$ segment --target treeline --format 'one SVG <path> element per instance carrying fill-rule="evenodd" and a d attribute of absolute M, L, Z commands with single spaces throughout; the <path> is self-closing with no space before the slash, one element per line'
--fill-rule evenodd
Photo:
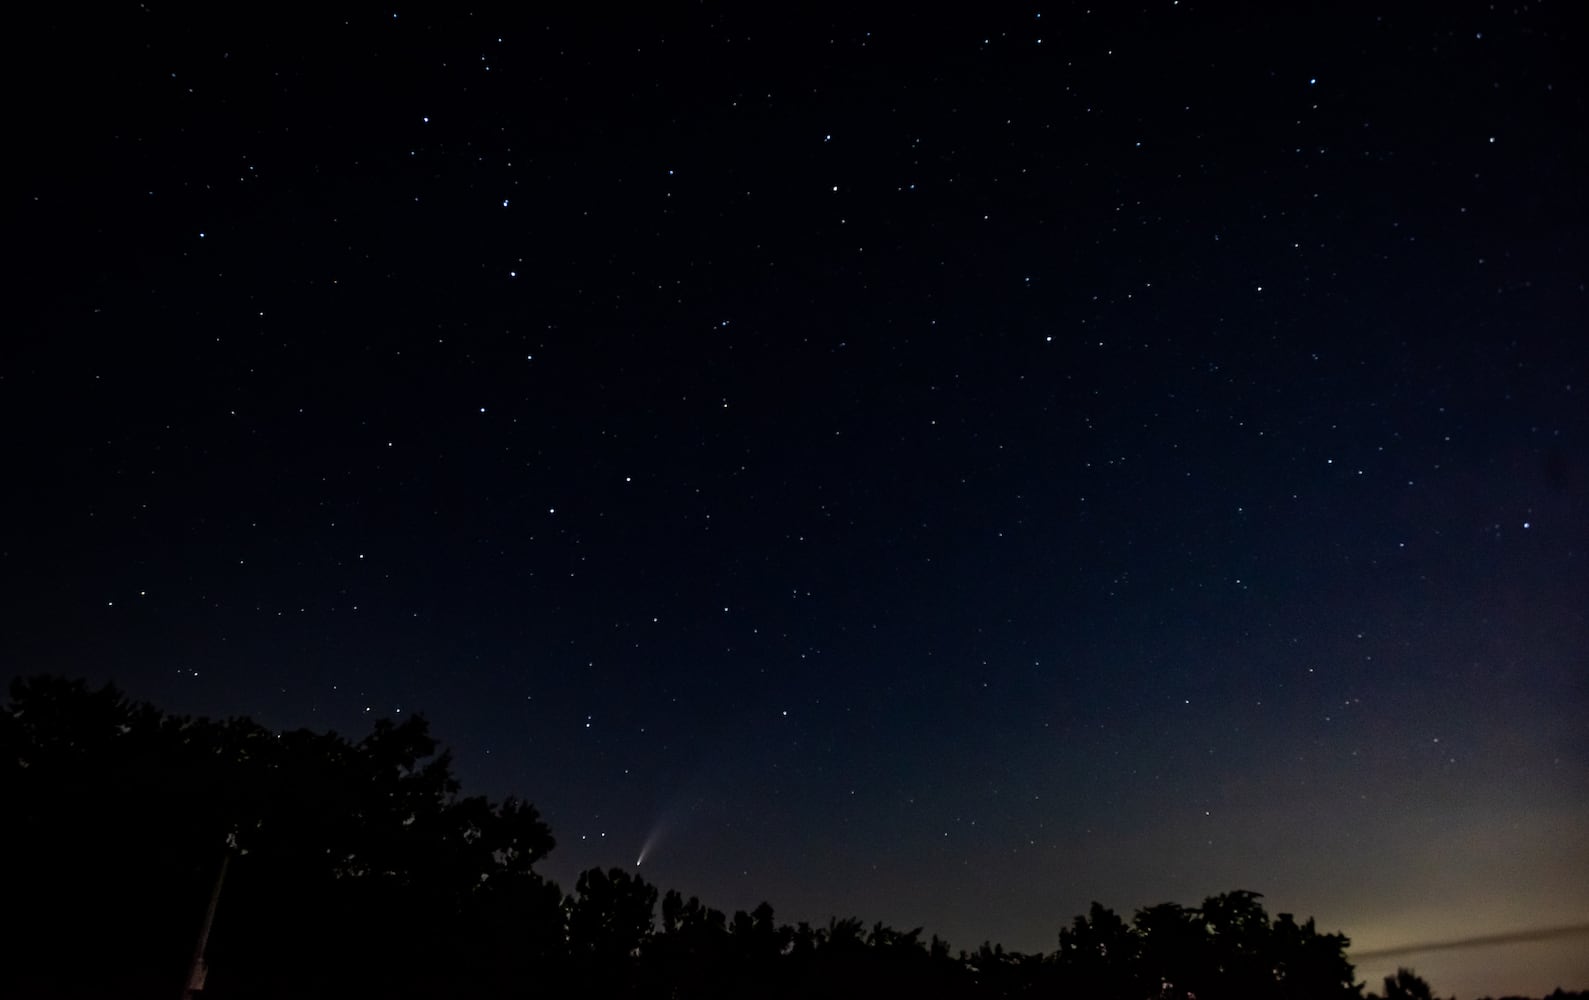
<path fill-rule="evenodd" d="M 0 996 L 176 998 L 186 986 L 209 900 L 221 886 L 201 996 L 218 998 L 447 997 L 1078 997 L 1118 1000 L 1177 997 L 1307 1000 L 1363 996 L 1345 952 L 1349 940 L 1283 914 L 1271 919 L 1255 892 L 1231 891 L 1190 908 L 1168 903 L 1140 910 L 1128 921 L 1098 904 L 1060 931 L 1054 953 L 1022 954 L 991 945 L 955 953 L 939 938 L 844 918 L 820 926 L 779 924 L 770 905 L 728 915 L 618 869 L 586 871 L 568 894 L 533 870 L 555 841 L 532 805 L 464 795 L 422 717 L 380 722 L 360 741 L 305 730 L 278 733 L 247 721 L 178 717 L 79 681 L 41 677 L 15 681 L 0 720 L 0 842 L 8 868 L 1 919 Z M 1420 979 L 1386 982 L 1387 996 L 1429 995 Z"/>

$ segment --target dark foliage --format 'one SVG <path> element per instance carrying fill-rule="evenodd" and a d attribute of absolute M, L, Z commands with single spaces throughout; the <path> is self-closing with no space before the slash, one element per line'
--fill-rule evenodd
<path fill-rule="evenodd" d="M 1369 992 L 1365 1000 L 1437 1000 L 1430 985 L 1411 968 L 1398 968 L 1396 974 L 1383 979 L 1383 994 Z M 1570 992 L 1557 988 L 1543 1000 L 1589 1000 L 1589 992 L 1574 991 Z M 1520 996 L 1506 996 L 1498 1000 L 1531 1000 Z M 1497 1000 L 1493 998 L 1486 997 L 1481 1000 Z"/>
<path fill-rule="evenodd" d="M 1407 968 L 1398 968 L 1396 975 L 1384 977 L 1384 997 L 1371 993 L 1368 1000 L 1435 1000 L 1430 985 L 1412 970 Z"/>
<path fill-rule="evenodd" d="M 199 924 L 224 855 L 231 855 L 210 955 L 209 994 L 241 997 L 334 995 L 345 990 L 390 996 L 436 996 L 483 978 L 508 987 L 532 970 L 533 960 L 561 955 L 560 894 L 531 870 L 554 844 L 549 830 L 529 804 L 460 796 L 448 761 L 417 716 L 398 724 L 382 721 L 361 741 L 303 731 L 277 734 L 246 720 L 217 721 L 166 716 L 150 706 L 131 703 L 112 687 L 94 690 L 79 682 L 40 678 L 13 683 L 10 704 L 0 716 L 0 800 L 7 804 L 3 844 L 12 874 L 1 930 L 13 956 L 0 971 L 0 995 L 175 997 L 181 990 Z"/>
<path fill-rule="evenodd" d="M 106 688 L 47 677 L 14 682 L 0 721 L 0 799 L 6 803 L 3 843 L 11 871 L 1 932 L 11 954 L 0 970 L 0 996 L 171 998 L 181 993 L 205 908 L 226 858 L 220 906 L 207 951 L 210 972 L 202 995 L 223 998 L 619 996 L 688 998 L 769 997 L 1082 997 L 1119 1000 L 1207 997 L 1288 1000 L 1360 997 L 1342 934 L 1324 934 L 1284 913 L 1271 920 L 1256 893 L 1237 891 L 1209 898 L 1195 909 L 1167 903 L 1141 910 L 1129 922 L 1098 903 L 1060 932 L 1053 954 L 1022 955 L 991 944 L 955 956 L 941 939 L 844 918 L 820 927 L 778 924 L 771 905 L 727 915 L 670 890 L 659 901 L 657 888 L 619 869 L 586 871 L 568 896 L 533 870 L 554 844 L 549 829 L 527 803 L 463 796 L 422 717 L 380 723 L 357 743 L 334 734 L 271 732 L 245 719 L 218 721 L 170 716 Z M 1429 997 L 1428 985 L 1406 970 L 1385 984 L 1387 997 Z"/>

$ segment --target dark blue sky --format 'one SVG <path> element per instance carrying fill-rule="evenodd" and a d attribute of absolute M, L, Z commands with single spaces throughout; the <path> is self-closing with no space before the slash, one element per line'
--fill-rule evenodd
<path fill-rule="evenodd" d="M 0 397 L 10 433 L 0 656 L 7 675 L 48 671 L 106 679 L 173 710 L 359 733 L 378 716 L 424 711 L 471 791 L 530 798 L 555 828 L 554 877 L 615 863 L 729 909 L 769 899 L 786 920 L 847 915 L 1036 951 L 1093 898 L 1122 910 L 1243 887 L 1372 949 L 1589 922 L 1589 743 L 1584 736 L 1589 354 L 1585 341 L 1586 108 L 1579 28 L 1565 4 L 1249 11 L 1170 1 L 1123 11 L 1018 5 L 930 17 L 845 8 L 772 15 L 720 5 L 535 17 L 375 8 L 264 21 L 191 20 L 128 6 L 90 23 L 25 25 L 7 212 L 15 259 Z M 1581 938 L 1404 956 L 1446 993 L 1589 986 Z"/>

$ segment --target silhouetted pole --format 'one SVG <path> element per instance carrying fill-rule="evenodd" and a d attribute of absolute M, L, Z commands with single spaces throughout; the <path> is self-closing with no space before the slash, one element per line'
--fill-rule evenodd
<path fill-rule="evenodd" d="M 190 968 L 187 984 L 182 994 L 182 1000 L 192 1000 L 195 993 L 203 990 L 207 973 L 207 965 L 205 959 L 207 941 L 214 919 L 223 882 L 232 852 L 228 849 L 223 855 L 222 860 L 198 937 Z"/>

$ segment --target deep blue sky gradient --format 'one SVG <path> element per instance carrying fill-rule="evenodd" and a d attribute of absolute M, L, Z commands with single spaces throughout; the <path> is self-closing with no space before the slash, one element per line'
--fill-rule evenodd
<path fill-rule="evenodd" d="M 6 224 L 15 253 L 0 399 L 9 434 L 0 655 L 5 670 L 105 677 L 169 709 L 360 733 L 378 716 L 425 711 L 470 790 L 532 799 L 559 836 L 549 874 L 645 860 L 640 873 L 726 909 L 771 900 L 783 920 L 848 915 L 1035 951 L 1094 898 L 1120 909 L 1245 887 L 1372 948 L 1589 922 L 1585 656 L 1589 355 L 1585 342 L 1585 85 L 1570 6 L 1251 10 L 1169 2 L 1124 11 L 994 6 L 935 19 L 845 8 L 782 14 L 710 4 L 660 12 L 518 15 L 370 8 L 250 22 L 122 7 L 89 24 L 39 18 L 24 31 Z M 1580 939 L 1413 957 L 1441 992 L 1465 994 L 1589 986 Z"/>

